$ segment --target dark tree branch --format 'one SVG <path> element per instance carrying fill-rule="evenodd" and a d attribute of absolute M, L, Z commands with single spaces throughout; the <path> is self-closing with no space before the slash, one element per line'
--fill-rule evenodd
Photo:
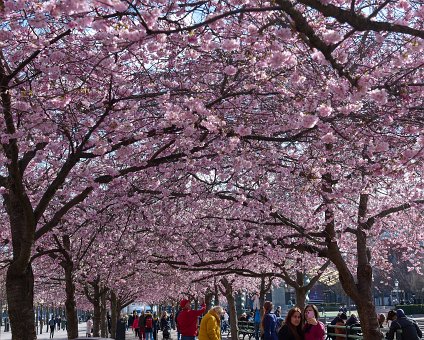
<path fill-rule="evenodd" d="M 398 33 L 405 34 L 421 38 L 424 38 L 424 31 L 412 28 L 407 26 L 386 22 L 372 21 L 370 17 L 366 17 L 360 14 L 353 13 L 349 10 L 346 10 L 331 4 L 327 5 L 322 4 L 319 0 L 299 0 L 297 1 L 318 11 L 326 17 L 331 17 L 336 19 L 341 23 L 346 23 L 359 31 L 393 32 Z"/>
<path fill-rule="evenodd" d="M 41 49 L 34 51 L 31 55 L 19 64 L 12 72 L 12 73 L 7 76 L 7 84 L 32 61 L 41 53 L 42 49 Z M 60 34 L 56 37 L 53 39 L 49 41 L 49 45 L 52 45 L 71 33 L 71 32 L 70 28 L 68 30 Z"/>
<path fill-rule="evenodd" d="M 86 189 L 66 203 L 56 212 L 50 221 L 45 224 L 40 228 L 36 230 L 35 235 L 35 240 L 37 240 L 56 226 L 57 226 L 61 219 L 67 212 L 78 204 L 85 200 L 86 197 L 90 194 L 93 189 L 92 187 L 87 187 Z"/>
<path fill-rule="evenodd" d="M 25 153 L 19 162 L 19 167 L 21 174 L 22 175 L 23 175 L 26 168 L 30 162 L 35 156 L 37 152 L 38 151 L 42 150 L 46 147 L 48 143 L 44 142 L 40 142 L 42 143 L 37 143 L 34 149 Z"/>
<path fill-rule="evenodd" d="M 424 204 L 424 200 L 415 200 L 417 201 L 413 201 L 413 203 L 407 203 L 394 207 L 392 207 L 382 211 L 379 213 L 369 218 L 368 219 L 364 224 L 363 229 L 369 230 L 377 220 L 385 217 L 391 214 L 398 212 L 404 211 L 410 209 L 415 203 L 415 205 L 419 205 Z"/>

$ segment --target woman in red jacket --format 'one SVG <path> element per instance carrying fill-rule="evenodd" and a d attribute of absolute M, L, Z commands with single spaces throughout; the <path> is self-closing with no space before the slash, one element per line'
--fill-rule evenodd
<path fill-rule="evenodd" d="M 135 336 L 137 337 L 139 334 L 139 318 L 137 314 L 136 314 L 134 319 L 133 321 L 132 328 L 134 332 L 135 330 Z"/>
<path fill-rule="evenodd" d="M 319 316 L 318 310 L 315 305 L 307 305 L 304 311 L 305 324 L 303 329 L 304 335 L 304 340 L 325 340 L 325 327 L 323 323 L 318 320 Z"/>

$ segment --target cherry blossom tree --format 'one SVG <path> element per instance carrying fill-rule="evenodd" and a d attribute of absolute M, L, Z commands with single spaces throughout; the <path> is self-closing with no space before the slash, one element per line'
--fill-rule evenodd
<path fill-rule="evenodd" d="M 8 267 L 7 284 L 7 296 L 14 339 L 35 339 L 33 319 L 33 273 L 30 260 L 34 245 L 55 228 L 67 212 L 115 178 L 129 175 L 137 171 L 181 158 L 185 154 L 181 152 L 161 159 L 161 153 L 173 144 L 160 139 L 165 127 L 148 125 L 156 120 L 154 98 L 164 95 L 162 84 L 153 82 L 152 73 L 159 74 L 159 64 L 145 60 L 154 71 L 146 68 L 142 61 L 133 56 L 128 46 L 115 46 L 103 32 L 104 26 L 94 22 L 98 12 L 93 5 L 14 2 L 8 1 L 2 5 L 2 46 L 0 73 L 0 84 L 2 115 L 2 171 L 1 182 L 4 204 L 10 227 L 3 237 L 12 243 L 13 256 Z M 137 86 L 128 89 L 127 81 L 138 82 Z M 134 163 L 128 159 L 128 154 L 134 155 Z M 119 56 L 121 47 L 126 51 Z M 145 114 L 146 120 L 139 118 Z"/>
<path fill-rule="evenodd" d="M 193 206 L 180 214 L 182 232 L 160 223 L 157 210 L 143 209 L 147 221 L 176 242 L 184 232 L 211 235 L 204 230 L 190 230 L 194 210 L 205 211 L 205 207 L 186 195 L 188 190 L 204 190 L 213 197 L 206 204 L 224 224 L 235 224 L 234 233 L 222 236 L 224 244 L 234 244 L 231 254 L 237 258 L 255 253 L 251 246 L 270 245 L 314 253 L 330 259 L 338 269 L 343 287 L 358 305 L 366 339 L 378 339 L 379 333 L 371 298 L 372 264 L 384 261 L 369 248 L 380 244 L 386 235 L 392 236 L 389 242 L 411 245 L 404 254 L 422 255 L 417 247 L 423 235 L 411 226 L 422 223 L 419 207 L 422 203 L 422 117 L 423 7 L 411 0 L 392 3 L 385 1 L 360 2 L 303 0 L 293 1 L 182 1 L 178 2 L 152 1 L 148 3 L 111 1 L 47 2 L 1 1 L 0 81 L 2 142 L 0 181 L 9 230 L 2 231 L 2 239 L 11 244 L 12 258 L 8 258 L 7 293 L 14 339 L 34 339 L 33 310 L 33 273 L 31 259 L 35 246 L 43 242 L 75 206 L 101 198 L 105 191 L 117 192 L 128 181 L 134 180 L 137 194 L 151 195 L 151 199 L 185 198 Z M 192 254 L 184 247 L 175 254 L 187 257 L 188 264 L 210 260 L 207 253 Z M 202 216 L 209 221 L 202 229 L 217 227 L 210 216 Z M 272 232 L 262 233 L 263 225 L 277 227 Z M 357 249 L 352 259 L 347 256 L 350 249 Z M 195 181 L 207 182 L 207 186 L 194 185 Z M 173 250 L 163 250 L 165 257 Z"/>

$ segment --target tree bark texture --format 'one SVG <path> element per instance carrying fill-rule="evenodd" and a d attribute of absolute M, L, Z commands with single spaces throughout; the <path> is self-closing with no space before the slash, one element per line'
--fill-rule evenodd
<path fill-rule="evenodd" d="M 21 204 L 29 202 L 28 197 L 23 193 L 22 184 L 15 184 L 13 179 L 10 180 L 9 194 L 3 195 L 6 209 L 9 216 L 12 237 L 13 253 L 13 258 L 12 262 L 8 268 L 6 278 L 6 287 L 8 306 L 8 310 L 12 335 L 12 340 L 31 340 L 36 339 L 36 332 L 35 328 L 33 300 L 34 296 L 34 277 L 31 262 L 31 252 L 34 242 L 34 223 L 32 211 L 27 204 Z"/>
<path fill-rule="evenodd" d="M 296 306 L 300 308 L 303 311 L 305 307 L 306 303 L 306 291 L 304 287 L 303 286 L 301 287 L 297 287 L 295 288 L 296 296 Z"/>
<path fill-rule="evenodd" d="M 231 284 L 228 280 L 224 278 L 225 279 L 221 279 L 221 282 L 224 287 L 225 290 L 222 290 L 222 292 L 225 296 L 227 300 L 229 311 L 231 338 L 233 340 L 237 340 L 239 339 L 238 328 L 238 321 L 237 316 L 235 299 L 233 293 L 232 285 Z"/>
<path fill-rule="evenodd" d="M 357 229 L 355 233 L 357 240 L 357 257 L 358 261 L 356 271 L 356 280 L 341 253 L 335 237 L 334 207 L 334 203 L 331 197 L 333 190 L 332 186 L 333 184 L 331 174 L 327 173 L 323 175 L 323 198 L 326 206 L 325 213 L 326 226 L 325 231 L 327 235 L 326 240 L 328 252 L 328 257 L 336 267 L 339 273 L 339 279 L 346 294 L 354 301 L 357 306 L 360 321 L 364 340 L 376 340 L 383 339 L 383 335 L 380 331 L 375 307 L 373 303 L 372 288 L 372 278 L 371 255 L 367 245 L 367 236 L 364 229 L 371 227 L 362 223 L 367 214 L 368 202 L 368 194 L 361 194 L 359 200 Z"/>
<path fill-rule="evenodd" d="M 65 286 L 66 294 L 66 299 L 65 303 L 67 322 L 67 331 L 68 339 L 74 339 L 78 337 L 78 321 L 76 305 L 75 296 L 75 286 L 73 280 L 73 267 L 72 263 L 68 263 L 64 266 L 65 272 L 65 276 L 66 288 Z"/>
<path fill-rule="evenodd" d="M 205 294 L 205 298 L 206 310 L 208 311 L 212 306 L 212 300 L 214 296 L 214 292 L 213 292 L 210 290 L 208 290 Z"/>
<path fill-rule="evenodd" d="M 10 321 L 12 336 L 12 340 L 36 340 L 36 334 L 34 316 L 33 300 L 34 294 L 34 279 L 31 264 L 28 264 L 26 269 L 23 273 L 16 270 L 12 264 L 8 269 L 7 273 L 6 284 L 8 307 L 8 312 Z"/>
<path fill-rule="evenodd" d="M 101 321 L 100 323 L 101 337 L 105 337 L 104 338 L 108 337 L 107 323 L 106 316 L 106 292 L 103 292 L 101 295 L 100 302 L 101 300 Z"/>
<path fill-rule="evenodd" d="M 117 303 L 117 299 L 116 295 L 114 291 L 111 291 L 110 295 L 110 299 L 111 319 L 111 338 L 116 339 L 116 332 L 117 322 L 119 314 Z"/>
<path fill-rule="evenodd" d="M 93 337 L 99 337 L 100 335 L 100 327 L 101 313 L 100 292 L 100 288 L 98 284 L 94 284 L 96 285 L 93 285 L 94 291 L 94 296 L 92 301 L 91 301 L 93 305 Z"/>

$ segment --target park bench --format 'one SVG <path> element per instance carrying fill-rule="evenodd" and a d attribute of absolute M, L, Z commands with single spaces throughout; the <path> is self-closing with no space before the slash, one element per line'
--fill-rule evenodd
<path fill-rule="evenodd" d="M 328 324 L 327 326 L 326 339 L 332 339 L 332 337 L 337 336 L 336 340 L 337 339 L 343 339 L 341 338 L 350 339 L 356 339 L 360 340 L 364 338 L 363 337 L 361 333 L 361 327 L 345 326 L 341 326 Z M 345 334 L 336 334 L 335 331 L 336 328 L 345 330 Z M 396 333 L 397 338 L 401 338 L 402 330 L 397 330 Z M 389 328 L 381 328 L 381 333 L 386 334 L 389 330 Z"/>
<path fill-rule="evenodd" d="M 239 336 L 240 335 L 242 335 L 244 340 L 247 335 L 249 340 L 255 335 L 255 330 L 254 323 L 249 321 L 238 321 Z"/>

